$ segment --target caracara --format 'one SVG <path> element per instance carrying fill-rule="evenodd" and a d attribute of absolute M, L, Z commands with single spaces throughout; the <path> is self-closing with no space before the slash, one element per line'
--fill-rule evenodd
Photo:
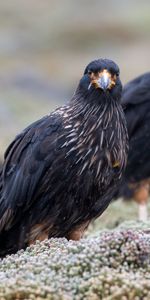
<path fill-rule="evenodd" d="M 129 149 L 128 160 L 126 169 L 121 186 L 118 192 L 118 196 L 124 197 L 126 199 L 133 198 L 139 205 L 139 219 L 146 222 L 147 216 L 147 201 L 149 196 L 150 188 L 150 72 L 142 75 L 127 83 L 123 89 L 122 102 L 126 118 L 129 137 Z"/>
<path fill-rule="evenodd" d="M 107 207 L 112 199 L 126 165 L 128 148 L 128 137 L 125 118 L 120 101 L 122 89 L 118 67 L 113 61 L 106 59 L 99 59 L 89 63 L 71 100 L 65 105 L 32 124 L 19 134 L 6 150 L 1 178 L 0 203 L 0 257 L 10 253 L 14 253 L 19 249 L 24 248 L 38 240 L 54 237 L 65 237 L 69 239 L 77 240 L 81 238 L 90 221 L 100 216 Z"/>

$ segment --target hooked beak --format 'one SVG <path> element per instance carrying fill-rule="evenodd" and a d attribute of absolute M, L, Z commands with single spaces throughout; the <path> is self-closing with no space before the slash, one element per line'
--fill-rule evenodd
<path fill-rule="evenodd" d="M 96 86 L 95 87 L 95 88 L 99 88 L 105 91 L 108 89 L 110 89 L 115 85 L 115 81 L 112 79 L 112 75 L 111 74 L 108 70 L 104 69 L 103 71 L 98 73 L 97 75 L 93 75 L 93 77 L 91 77 L 91 82 L 89 86 L 89 90 L 92 85 Z"/>
<path fill-rule="evenodd" d="M 110 74 L 107 70 L 104 70 L 100 75 L 99 79 L 97 81 L 98 87 L 104 90 L 105 91 L 108 89 L 111 83 L 111 79 Z"/>

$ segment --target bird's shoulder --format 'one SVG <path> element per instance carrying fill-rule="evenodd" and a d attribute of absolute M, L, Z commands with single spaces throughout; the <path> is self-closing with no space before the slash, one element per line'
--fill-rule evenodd
<path fill-rule="evenodd" d="M 18 148 L 18 152 L 19 150 L 19 146 L 22 142 L 25 145 L 29 143 L 34 143 L 39 140 L 41 142 L 45 137 L 55 133 L 55 132 L 59 132 L 62 126 L 62 119 L 58 112 L 54 114 L 52 113 L 48 115 L 40 119 L 41 120 L 36 121 L 27 127 L 19 134 L 18 134 L 8 147 L 4 155 L 4 159 L 8 159 L 6 158 L 12 153 L 10 152 L 14 152 L 16 147 Z"/>
<path fill-rule="evenodd" d="M 126 118 L 129 136 L 130 138 L 135 136 L 144 125 L 147 119 L 149 120 L 150 118 L 150 88 L 150 72 L 142 75 L 136 78 L 125 85 L 123 91 L 122 98 L 121 102 L 124 109 L 124 111 Z"/>
<path fill-rule="evenodd" d="M 124 86 L 121 101 L 122 105 L 126 108 L 140 104 L 150 100 L 150 72 L 148 72 L 137 77 L 129 82 Z"/>

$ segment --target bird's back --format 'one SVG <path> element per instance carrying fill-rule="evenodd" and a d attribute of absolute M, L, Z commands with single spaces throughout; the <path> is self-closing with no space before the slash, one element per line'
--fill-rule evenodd
<path fill-rule="evenodd" d="M 126 118 L 130 145 L 129 150 L 128 161 L 125 176 L 128 179 L 135 182 L 146 178 L 150 176 L 150 165 L 149 161 L 150 145 L 150 72 L 140 76 L 127 84 L 126 85 L 123 90 L 122 103 L 124 107 L 124 110 Z"/>
<path fill-rule="evenodd" d="M 149 181 L 150 175 L 150 162 L 149 158 L 150 150 L 150 72 L 142 75 L 127 83 L 123 89 L 122 102 L 124 109 L 126 119 L 129 137 L 129 150 L 127 166 L 125 172 L 120 188 L 116 193 L 115 197 L 134 198 L 135 191 L 140 190 L 141 186 L 145 185 L 145 179 Z M 146 186 L 147 189 L 147 183 Z"/>

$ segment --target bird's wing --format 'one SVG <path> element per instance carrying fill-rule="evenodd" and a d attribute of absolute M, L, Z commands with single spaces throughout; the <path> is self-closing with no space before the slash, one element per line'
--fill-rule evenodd
<path fill-rule="evenodd" d="M 27 128 L 19 135 L 15 139 L 10 145 L 6 151 L 5 156 L 1 178 L 1 187 L 0 210 L 0 231 L 4 228 L 7 223 L 8 227 L 10 222 L 15 218 L 15 213 L 20 212 L 29 208 L 32 203 L 34 196 L 35 191 L 38 187 L 38 184 L 46 170 L 50 165 L 53 161 L 55 152 L 57 151 L 57 137 L 60 132 L 62 127 L 62 123 L 61 118 L 58 114 L 47 116 L 36 122 Z"/>

